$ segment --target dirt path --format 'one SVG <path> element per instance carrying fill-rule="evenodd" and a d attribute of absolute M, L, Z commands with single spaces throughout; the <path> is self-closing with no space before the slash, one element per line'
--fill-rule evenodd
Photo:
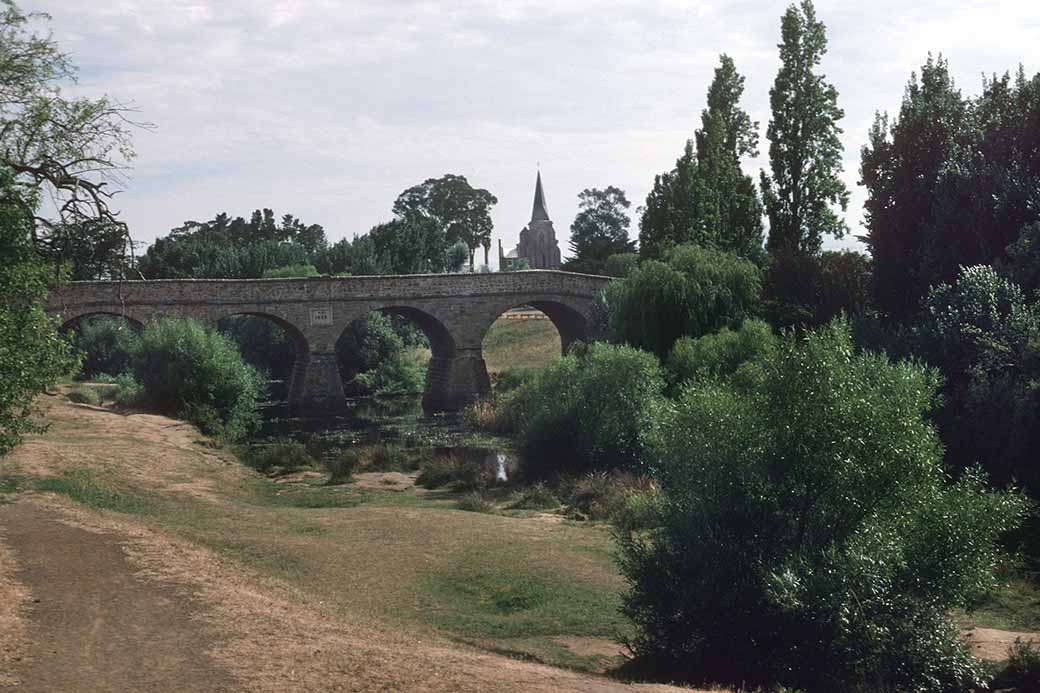
<path fill-rule="evenodd" d="M 234 691 L 232 679 L 206 652 L 215 640 L 196 616 L 205 607 L 183 591 L 169 585 L 135 576 L 116 535 L 88 531 L 57 521 L 45 510 L 25 501 L 0 507 L 0 531 L 15 565 L 13 576 L 30 598 L 22 607 L 26 644 L 7 673 L 22 691 Z"/>
<path fill-rule="evenodd" d="M 631 692 L 679 690 L 668 686 L 626 683 L 488 653 L 423 630 L 395 628 L 371 618 L 330 608 L 319 596 L 284 581 L 256 573 L 220 553 L 187 540 L 142 517 L 89 509 L 57 495 L 23 491 L 12 504 L 0 504 L 0 691 L 256 691 L 260 692 L 417 691 Z M 212 493 L 213 483 L 232 483 L 250 472 L 197 444 L 198 434 L 190 427 L 160 416 L 138 415 L 123 416 L 50 397 L 41 402 L 52 427 L 45 435 L 28 439 L 4 460 L 10 473 L 37 476 L 61 475 L 62 471 L 87 467 L 128 480 L 167 497 L 183 495 L 228 509 L 228 500 Z"/>

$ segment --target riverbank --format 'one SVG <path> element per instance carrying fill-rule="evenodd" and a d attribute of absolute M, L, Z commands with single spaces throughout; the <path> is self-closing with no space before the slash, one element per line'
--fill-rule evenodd
<path fill-rule="evenodd" d="M 119 690 L 119 683 L 83 666 L 85 647 L 75 628 L 46 622 L 41 594 L 54 582 L 45 576 L 59 566 L 68 586 L 81 585 L 83 609 L 68 612 L 74 624 L 96 620 L 119 627 L 126 640 L 116 648 L 129 657 L 150 657 L 156 644 L 187 635 L 200 651 L 196 679 L 156 668 L 150 686 L 164 690 L 667 690 L 660 686 L 626 684 L 603 675 L 622 661 L 613 636 L 624 627 L 613 607 L 620 581 L 611 562 L 608 529 L 533 515 L 510 517 L 460 511 L 450 493 L 417 489 L 408 477 L 397 485 L 374 478 L 343 487 L 326 487 L 305 478 L 277 482 L 260 476 L 213 447 L 190 426 L 164 417 L 72 404 L 60 395 L 41 400 L 51 430 L 29 440 L 0 463 L 4 504 L 0 509 L 0 583 L 5 602 L 19 607 L 3 612 L 4 672 L 36 691 L 39 667 L 85 677 L 65 684 L 83 690 Z M 125 561 L 105 560 L 86 563 L 56 544 L 83 542 L 81 531 L 101 543 L 91 558 L 124 555 Z M 55 551 L 31 556 L 28 545 L 54 546 Z M 93 655 L 101 668 L 113 655 Z M 165 618 L 171 605 L 184 619 Z"/>

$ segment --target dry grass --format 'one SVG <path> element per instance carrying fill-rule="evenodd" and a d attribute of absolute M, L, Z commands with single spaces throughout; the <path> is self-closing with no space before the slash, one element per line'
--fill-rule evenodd
<path fill-rule="evenodd" d="M 530 320 L 509 320 L 501 317 L 492 324 L 485 337 L 483 343 L 484 360 L 490 375 L 514 368 L 542 368 L 548 365 L 561 354 L 561 341 L 555 326 L 548 319 Z"/>
<path fill-rule="evenodd" d="M 610 537 L 604 529 L 458 511 L 454 497 L 357 485 L 331 489 L 310 478 L 276 484 L 205 446 L 194 429 L 162 417 L 118 414 L 70 405 L 62 398 L 47 398 L 44 404 L 53 427 L 0 462 L 0 472 L 61 479 L 70 473 L 83 475 L 107 499 L 109 491 L 128 501 L 141 500 L 133 514 L 74 502 L 71 496 L 36 492 L 32 497 L 93 531 L 115 531 L 126 538 L 128 555 L 144 576 L 185 586 L 210 606 L 225 636 L 214 655 L 251 690 L 627 690 L 629 685 L 492 654 L 514 652 L 570 666 L 595 669 L 612 660 L 571 652 L 559 637 L 604 637 L 616 613 L 598 614 L 603 596 L 613 595 L 622 584 L 609 558 Z M 465 574 L 496 584 L 559 585 L 590 613 L 568 615 L 545 601 L 519 614 L 533 624 L 532 636 L 468 638 L 485 651 L 458 644 L 460 623 L 482 628 L 501 627 L 501 613 L 486 614 L 478 593 L 470 602 L 454 594 L 452 577 Z M 552 610 L 567 626 L 554 630 L 536 609 Z"/>

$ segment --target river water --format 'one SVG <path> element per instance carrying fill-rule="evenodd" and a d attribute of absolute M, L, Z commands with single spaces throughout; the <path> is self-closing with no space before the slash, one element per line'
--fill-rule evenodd
<path fill-rule="evenodd" d="M 424 414 L 420 394 L 390 397 L 369 397 L 348 399 L 346 408 L 342 412 L 322 417 L 292 417 L 286 402 L 270 402 L 261 408 L 263 426 L 252 442 L 259 443 L 287 439 L 302 443 L 312 450 L 318 450 L 321 457 L 334 455 L 337 451 L 359 445 L 388 445 L 416 451 L 430 450 L 440 453 L 451 453 L 464 460 L 484 464 L 497 481 L 515 478 L 519 468 L 519 459 L 512 441 L 507 438 L 494 436 L 467 428 L 460 413 Z"/>

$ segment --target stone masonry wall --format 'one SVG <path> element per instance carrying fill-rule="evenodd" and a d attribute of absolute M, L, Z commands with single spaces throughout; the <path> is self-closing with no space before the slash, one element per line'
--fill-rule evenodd
<path fill-rule="evenodd" d="M 609 278 L 554 271 L 536 270 L 503 273 L 243 280 L 179 280 L 70 282 L 54 288 L 48 297 L 47 309 L 67 322 L 93 313 L 113 313 L 140 322 L 162 315 L 190 317 L 213 323 L 231 315 L 252 314 L 271 318 L 289 332 L 298 344 L 290 400 L 307 409 L 331 408 L 344 399 L 335 359 L 335 343 L 348 324 L 374 310 L 397 312 L 413 319 L 430 338 L 432 357 L 425 400 L 430 409 L 456 409 L 488 391 L 489 384 L 480 346 L 487 330 L 498 316 L 517 305 L 534 305 L 545 312 L 558 328 L 565 344 L 584 336 L 590 312 Z"/>

